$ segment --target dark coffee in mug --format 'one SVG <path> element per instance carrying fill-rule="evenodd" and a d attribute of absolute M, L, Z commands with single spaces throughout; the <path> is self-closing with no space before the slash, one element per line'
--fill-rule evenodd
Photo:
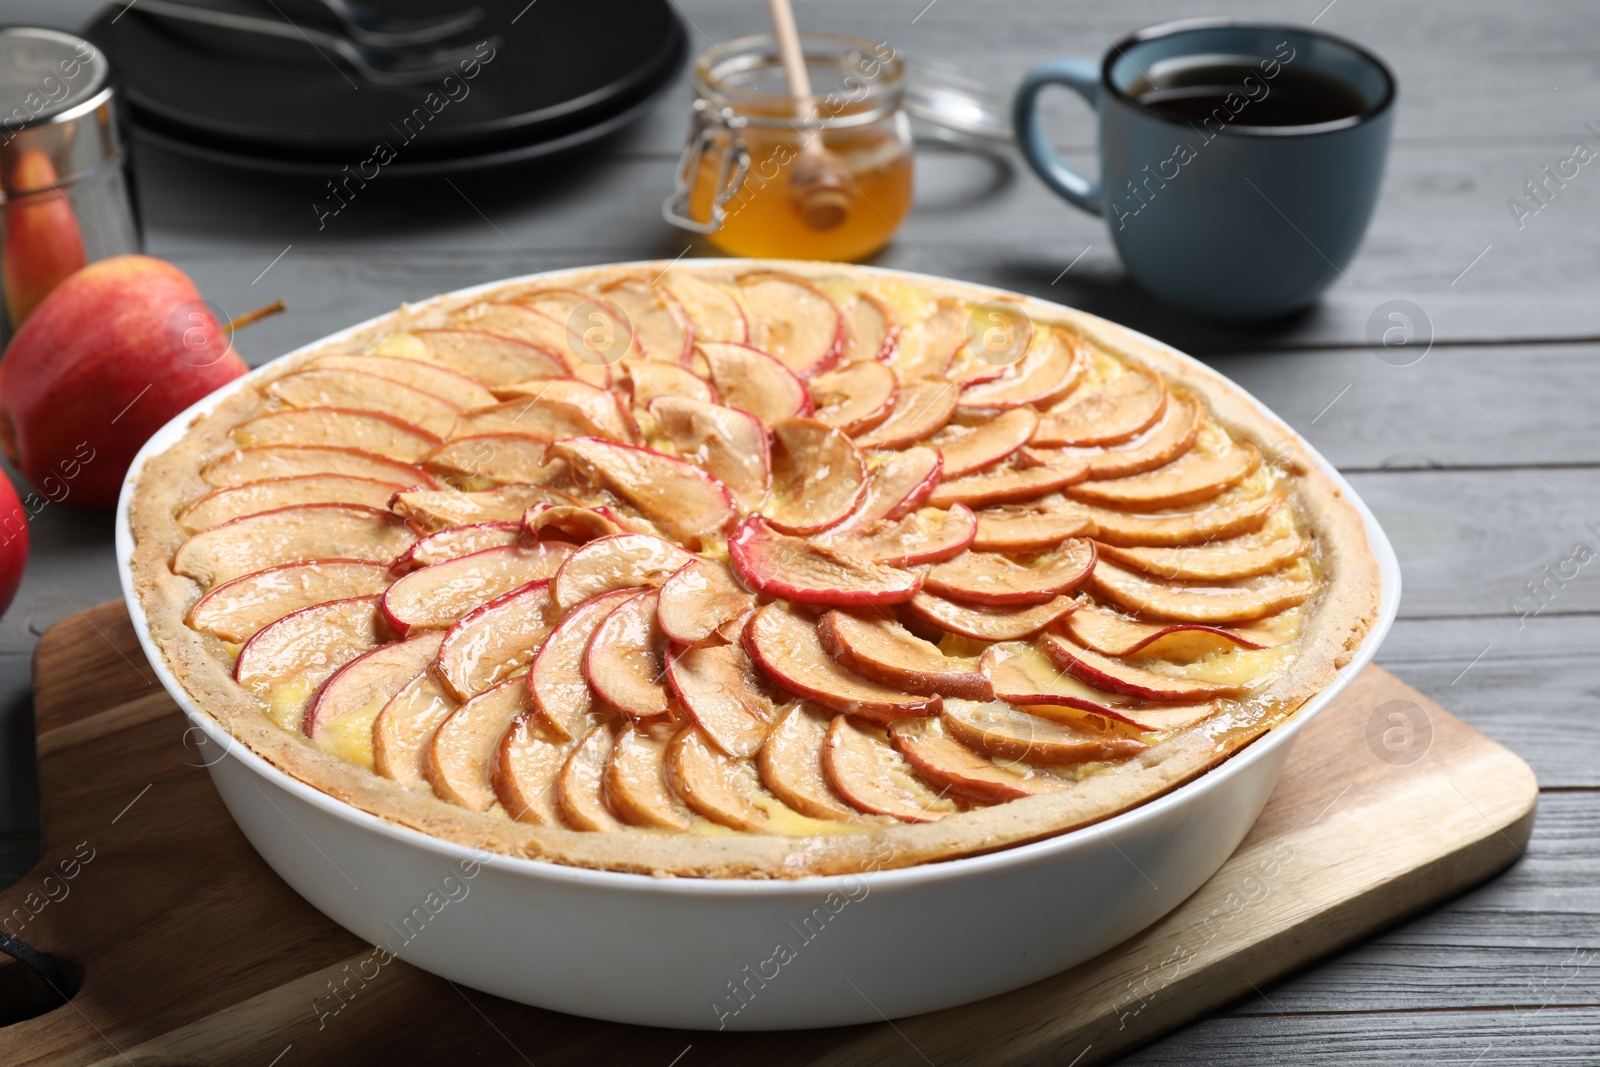
<path fill-rule="evenodd" d="M 1199 55 L 1153 64 L 1129 89 L 1129 95 L 1141 105 L 1178 119 L 1198 123 L 1219 114 L 1232 124 L 1261 127 L 1282 127 L 1316 125 L 1359 116 L 1369 105 L 1359 90 L 1322 71 L 1302 65 L 1272 63 L 1272 75 L 1264 75 L 1261 62 L 1251 57 L 1220 55 Z"/>
<path fill-rule="evenodd" d="M 1103 217 L 1128 273 L 1148 290 L 1176 305 L 1214 318 L 1263 319 L 1303 308 L 1340 277 L 1356 252 L 1378 196 L 1396 100 L 1396 85 L 1384 62 L 1360 46 L 1314 28 L 1232 19 L 1179 21 L 1138 31 L 1118 43 L 1099 61 L 1066 57 L 1045 62 L 1024 76 L 1012 109 L 1018 144 L 1029 164 L 1052 190 L 1077 207 Z M 1039 119 L 1040 92 L 1053 84 L 1072 89 L 1096 109 L 1100 122 L 1098 175 L 1092 177 L 1062 159 Z"/>

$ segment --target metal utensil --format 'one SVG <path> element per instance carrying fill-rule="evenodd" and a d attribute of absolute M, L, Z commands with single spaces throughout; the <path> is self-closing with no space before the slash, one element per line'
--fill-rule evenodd
<path fill-rule="evenodd" d="M 412 18 L 391 16 L 353 0 L 312 0 L 332 12 L 340 21 L 349 37 L 355 42 L 375 47 L 403 47 L 438 41 L 463 31 L 479 21 L 484 13 L 482 8 L 476 7 L 452 15 Z"/>
<path fill-rule="evenodd" d="M 136 0 L 131 10 L 140 14 L 308 43 L 319 50 L 331 51 L 367 80 L 378 85 L 414 84 L 433 80 L 451 72 L 460 61 L 476 57 L 480 43 L 419 53 L 401 53 L 360 44 L 350 39 L 290 22 L 198 7 L 172 0 Z M 488 40 L 491 45 L 500 44 L 497 36 Z"/>

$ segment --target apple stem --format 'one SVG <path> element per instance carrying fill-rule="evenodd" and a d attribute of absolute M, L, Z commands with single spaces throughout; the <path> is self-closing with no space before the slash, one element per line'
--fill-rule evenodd
<path fill-rule="evenodd" d="M 233 318 L 225 325 L 224 332 L 231 336 L 239 329 L 286 310 L 286 305 L 281 298 L 268 305 L 242 314 Z"/>

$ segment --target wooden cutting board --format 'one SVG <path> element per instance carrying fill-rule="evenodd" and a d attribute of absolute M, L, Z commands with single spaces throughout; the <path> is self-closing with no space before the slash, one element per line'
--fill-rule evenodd
<path fill-rule="evenodd" d="M 1279 787 L 1246 842 L 1211 881 L 1156 926 L 1095 960 L 1024 989 L 969 1006 L 889 1023 L 781 1034 L 729 1034 L 660 1030 L 595 1022 L 531 1008 L 463 988 L 394 960 L 369 981 L 349 977 L 371 948 L 308 906 L 259 859 L 231 821 L 201 766 L 207 758 L 144 660 L 122 604 L 114 601 L 70 617 L 46 632 L 35 651 L 35 710 L 43 810 L 43 856 L 35 870 L 0 895 L 0 927 L 56 958 L 81 988 L 68 1004 L 0 1028 L 0 1063 L 241 1064 L 276 1067 L 329 1063 L 628 1063 L 702 1065 L 992 1064 L 1049 1061 L 1081 1067 L 1104 1062 L 1501 870 L 1519 858 L 1532 828 L 1538 784 L 1523 761 L 1377 667 L 1370 667 L 1300 737 Z M 31 973 L 10 960 L 0 965 L 0 1013 L 28 1003 Z M 331 982 L 354 992 L 333 1000 Z"/>

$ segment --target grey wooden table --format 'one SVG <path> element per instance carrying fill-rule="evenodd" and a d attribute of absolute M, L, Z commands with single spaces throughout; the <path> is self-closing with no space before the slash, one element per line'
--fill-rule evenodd
<path fill-rule="evenodd" d="M 889 41 L 913 60 L 940 59 L 1005 90 L 1033 63 L 1060 54 L 1098 54 L 1129 29 L 1178 17 L 1225 14 L 1308 22 L 1355 38 L 1387 57 L 1401 80 L 1399 114 L 1381 202 L 1359 257 L 1316 308 L 1289 321 L 1253 330 L 1211 325 L 1163 309 L 1125 280 L 1102 223 L 1069 209 L 1009 163 L 935 148 L 918 152 L 916 210 L 878 264 L 1001 285 L 1099 312 L 1197 354 L 1265 400 L 1349 475 L 1396 543 L 1406 582 L 1401 615 L 1378 660 L 1524 757 L 1543 783 L 1541 813 L 1526 859 L 1497 880 L 1262 991 L 1132 1056 L 1130 1064 L 1598 1063 L 1600 1048 L 1600 564 L 1554 584 L 1542 605 L 1523 593 L 1582 544 L 1600 548 L 1600 164 L 1588 165 L 1519 226 L 1506 202 L 1581 141 L 1600 149 L 1600 9 L 1581 0 L 1296 1 L 1292 3 L 1080 0 L 799 0 L 801 23 Z M 544 173 L 405 181 L 382 176 L 319 232 L 314 182 L 209 167 L 142 145 L 137 170 L 149 252 L 176 261 L 229 314 L 284 297 L 290 313 L 249 328 L 239 346 L 257 363 L 411 298 L 536 269 L 707 251 L 660 221 L 659 209 L 686 126 L 687 86 L 680 84 L 657 113 L 585 157 Z M 41 629 L 79 607 L 117 597 L 109 516 L 50 507 L 34 520 L 34 554 L 18 598 L 0 622 L 0 884 L 25 873 L 38 851 L 38 807 L 32 760 L 28 655 Z M 1397 368 L 1369 345 L 1369 322 L 1381 304 L 1404 299 L 1418 306 L 1419 363 Z M 764 6 L 753 0 L 685 0 L 694 47 L 762 27 Z M 78 26 L 95 5 L 78 0 L 4 0 L 2 20 Z M 1053 131 L 1070 158 L 1092 166 L 1093 131 L 1083 110 L 1061 98 L 1051 103 Z"/>

